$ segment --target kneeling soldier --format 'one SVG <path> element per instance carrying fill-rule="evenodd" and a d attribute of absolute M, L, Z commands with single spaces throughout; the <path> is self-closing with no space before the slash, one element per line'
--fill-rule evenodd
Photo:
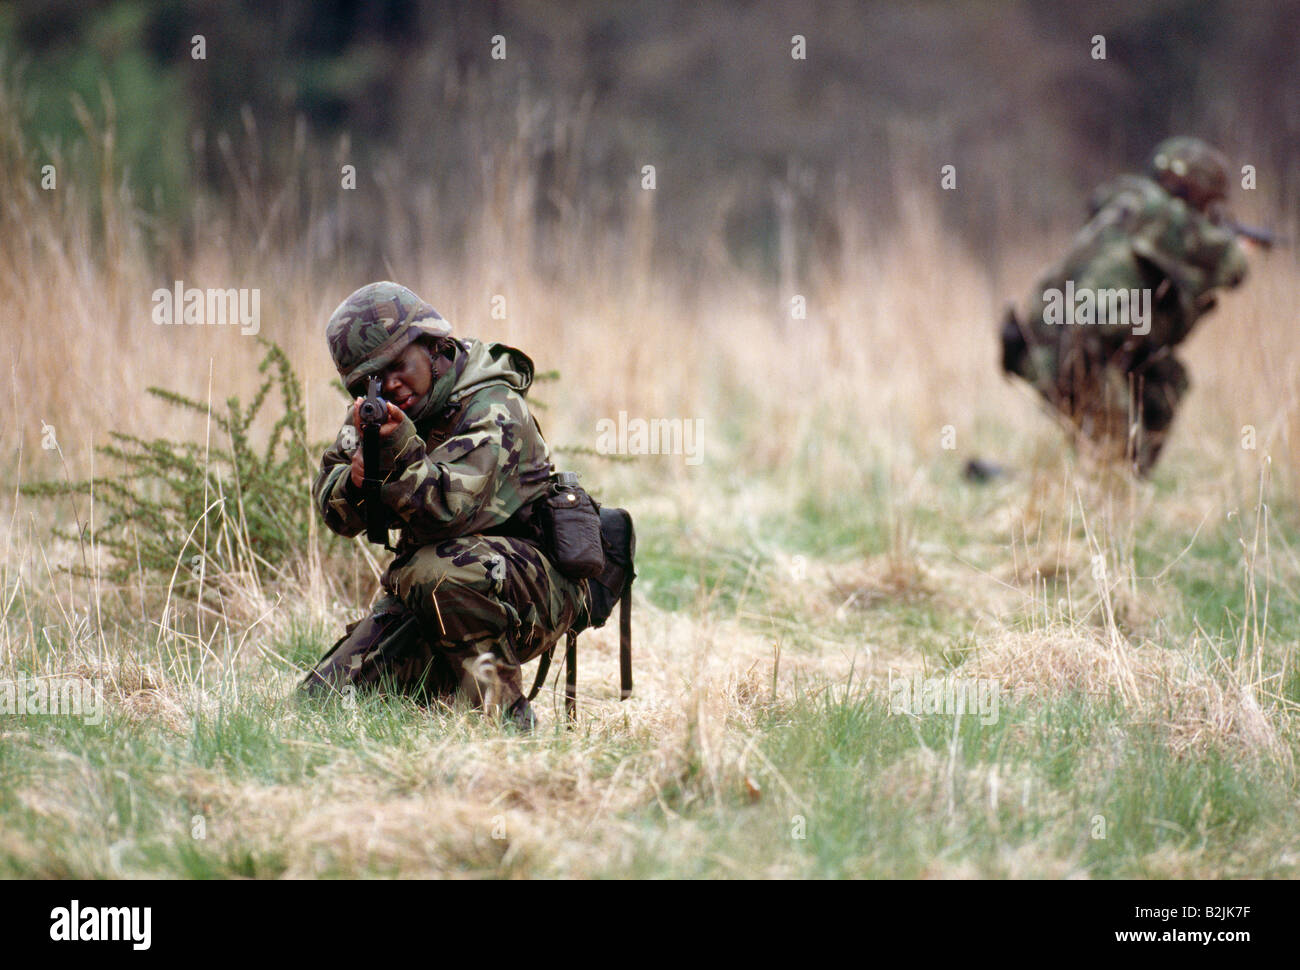
<path fill-rule="evenodd" d="M 424 701 L 460 692 L 474 704 L 500 706 L 515 725 L 530 730 L 535 720 L 520 683 L 520 665 L 550 649 L 587 611 L 585 584 L 565 578 L 538 545 L 528 521 L 530 503 L 546 493 L 552 470 L 547 446 L 524 400 L 535 370 L 528 356 L 505 345 L 452 337 L 449 324 L 408 288 L 382 281 L 358 289 L 333 312 L 325 333 L 343 384 L 357 397 L 334 444 L 326 451 L 313 491 L 314 502 L 329 529 L 348 538 L 367 530 L 366 479 L 382 480 L 374 490 L 400 540 L 382 580 L 383 594 L 367 617 L 353 625 L 302 683 L 312 693 L 340 690 L 346 685 L 409 693 Z M 371 377 L 379 377 L 386 406 L 376 468 L 365 468 L 360 440 L 360 400 Z"/>

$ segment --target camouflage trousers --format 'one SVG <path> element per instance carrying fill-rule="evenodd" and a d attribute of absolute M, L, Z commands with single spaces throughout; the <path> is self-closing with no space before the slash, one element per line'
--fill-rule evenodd
<path fill-rule="evenodd" d="M 301 687 L 310 693 L 341 691 L 345 685 L 411 695 L 423 702 L 460 693 L 476 705 L 509 706 L 521 697 L 520 665 L 546 652 L 587 612 L 586 585 L 563 577 L 535 543 L 513 537 L 473 535 L 439 542 L 397 555 L 382 578 L 384 592 L 367 617 L 348 626 L 345 634 L 306 677 Z"/>
<path fill-rule="evenodd" d="M 1013 312 L 1009 311 L 1002 332 L 1004 370 L 1024 378 L 1062 415 L 1075 436 L 1085 438 L 1105 460 L 1128 461 L 1143 478 L 1150 474 L 1167 440 L 1178 406 L 1190 386 L 1186 371 L 1169 346 L 1133 351 L 1107 350 L 1096 340 L 1071 338 L 1058 327 L 1045 334 L 1031 331 L 1029 341 Z"/>
<path fill-rule="evenodd" d="M 1191 386 L 1185 369 L 1167 346 L 1136 362 L 1117 357 L 1106 360 L 1085 353 L 1067 354 L 1052 382 L 1038 386 L 1040 393 L 1056 407 L 1076 433 L 1087 439 L 1100 453 L 1102 459 L 1128 462 L 1141 477 L 1148 477 L 1168 439 L 1180 401 Z"/>

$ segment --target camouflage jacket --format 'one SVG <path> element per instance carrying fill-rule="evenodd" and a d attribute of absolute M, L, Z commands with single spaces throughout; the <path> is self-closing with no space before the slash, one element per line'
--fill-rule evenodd
<path fill-rule="evenodd" d="M 533 363 L 524 353 L 501 344 L 464 339 L 456 340 L 456 377 L 446 406 L 417 426 L 408 416 L 383 445 L 379 463 L 386 482 L 379 490 L 394 527 L 401 529 L 399 552 L 447 538 L 495 530 L 544 492 L 552 470 L 547 446 L 524 400 L 532 381 Z M 334 444 L 325 453 L 312 492 L 315 505 L 330 530 L 349 537 L 365 532 L 364 499 L 350 479 L 351 459 L 359 441 L 349 404 L 348 416 Z"/>
<path fill-rule="evenodd" d="M 1199 318 L 1214 305 L 1212 289 L 1237 286 L 1247 274 L 1246 256 L 1232 233 L 1148 178 L 1126 174 L 1100 187 L 1089 200 L 1089 223 L 1078 233 L 1067 256 L 1045 274 L 1029 297 L 1026 317 L 1040 344 L 1058 346 L 1059 340 L 1096 339 L 1112 347 L 1145 345 L 1154 348 L 1176 345 L 1186 338 Z M 1150 290 L 1150 333 L 1135 336 L 1133 323 L 1125 313 L 1103 325 L 1077 327 L 1043 323 L 1048 301 L 1043 294 L 1050 289 L 1065 292 L 1069 283 L 1075 292 L 1135 291 Z"/>

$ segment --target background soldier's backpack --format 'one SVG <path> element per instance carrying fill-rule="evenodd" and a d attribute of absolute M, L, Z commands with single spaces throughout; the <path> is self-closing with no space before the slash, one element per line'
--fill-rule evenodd
<path fill-rule="evenodd" d="M 630 698 L 632 691 L 631 648 L 631 589 L 635 574 L 634 564 L 636 540 L 631 514 L 622 509 L 601 507 L 593 502 L 599 514 L 601 539 L 604 555 L 604 569 L 597 575 L 586 579 L 589 604 L 588 614 L 583 623 L 567 632 L 565 665 L 566 669 L 565 706 L 569 721 L 576 719 L 576 647 L 578 634 L 587 629 L 604 627 L 617 603 L 620 608 L 619 626 L 620 648 L 620 700 Z M 541 656 L 535 680 L 527 699 L 534 699 L 545 681 L 554 652 L 553 648 Z"/>

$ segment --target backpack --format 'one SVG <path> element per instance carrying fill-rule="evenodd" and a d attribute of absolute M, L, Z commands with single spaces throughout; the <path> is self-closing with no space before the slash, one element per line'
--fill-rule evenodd
<path fill-rule="evenodd" d="M 581 624 L 570 628 L 566 634 L 565 668 L 566 672 L 565 697 L 566 714 L 571 726 L 576 720 L 576 684 L 577 636 L 585 630 L 603 627 L 613 612 L 615 604 L 619 604 L 620 658 L 620 700 L 627 700 L 632 694 L 631 646 L 631 587 L 636 574 L 634 564 L 636 541 L 634 525 L 630 513 L 623 509 L 596 506 L 599 516 L 601 543 L 604 554 L 604 568 L 599 574 L 585 579 L 589 603 L 588 615 Z M 532 702 L 543 685 L 550 668 L 555 646 L 540 656 L 537 674 L 527 699 Z"/>

